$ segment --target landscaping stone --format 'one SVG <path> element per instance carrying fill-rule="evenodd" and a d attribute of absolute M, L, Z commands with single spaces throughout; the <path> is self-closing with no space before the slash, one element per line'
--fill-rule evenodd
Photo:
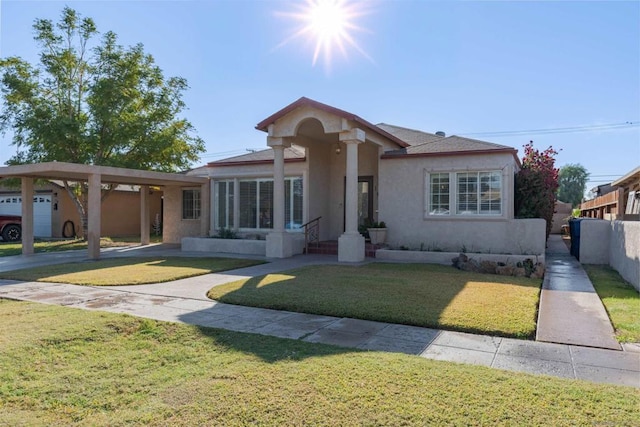
<path fill-rule="evenodd" d="M 506 265 L 504 266 L 497 266 L 496 269 L 496 274 L 506 276 L 512 276 L 513 274 L 514 267 L 510 265 Z"/>
<path fill-rule="evenodd" d="M 486 260 L 480 262 L 480 271 L 483 273 L 492 274 L 496 274 L 497 263 L 492 261 L 486 261 Z"/>
<path fill-rule="evenodd" d="M 506 276 L 542 278 L 545 271 L 544 263 L 539 262 L 535 263 L 530 257 L 516 264 L 492 261 L 488 260 L 481 260 L 480 262 L 462 253 L 456 257 L 451 259 L 452 263 L 454 267 L 463 271 L 474 272 L 489 274 L 496 274 Z"/>
<path fill-rule="evenodd" d="M 526 269 L 523 267 L 515 267 L 513 270 L 512 275 L 516 277 L 526 277 Z"/>

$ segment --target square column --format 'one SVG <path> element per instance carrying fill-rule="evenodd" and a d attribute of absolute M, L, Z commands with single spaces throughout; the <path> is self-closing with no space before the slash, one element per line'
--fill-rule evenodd
<path fill-rule="evenodd" d="M 210 236 L 210 217 L 211 219 L 210 211 L 211 213 L 210 206 L 211 195 L 210 188 L 210 181 L 208 181 L 201 185 L 201 202 L 200 225 L 200 236 Z"/>
<path fill-rule="evenodd" d="M 141 245 L 148 245 L 150 242 L 150 232 L 149 209 L 149 185 L 141 185 L 140 188 L 140 221 Z"/>
<path fill-rule="evenodd" d="M 34 223 L 33 182 L 33 178 L 22 177 L 21 182 L 22 212 L 21 211 L 22 219 L 21 231 L 22 249 L 22 255 L 30 255 L 34 253 Z"/>
<path fill-rule="evenodd" d="M 91 174 L 88 178 L 88 233 L 88 254 L 90 259 L 99 259 L 100 255 L 101 214 L 101 174 Z"/>
<path fill-rule="evenodd" d="M 268 137 L 268 144 L 274 151 L 274 170 L 273 174 L 274 178 L 273 195 L 273 231 L 266 236 L 266 256 L 270 258 L 287 258 L 293 256 L 293 239 L 291 235 L 285 231 L 285 201 L 284 148 L 290 146 L 290 143 L 283 138 Z"/>
<path fill-rule="evenodd" d="M 338 258 L 339 262 L 360 262 L 364 260 L 365 256 L 365 242 L 364 238 L 358 231 L 358 213 L 357 202 L 358 196 L 357 192 L 358 180 L 358 145 L 365 142 L 365 134 L 363 130 L 355 128 L 349 131 L 340 133 L 339 138 L 346 146 L 346 175 L 345 198 L 345 232 L 340 237 L 338 241 Z"/>

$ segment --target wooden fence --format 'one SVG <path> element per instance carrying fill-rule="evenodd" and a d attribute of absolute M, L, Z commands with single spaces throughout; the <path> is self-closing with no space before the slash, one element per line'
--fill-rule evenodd
<path fill-rule="evenodd" d="M 580 206 L 581 214 L 582 217 L 596 218 L 601 219 L 622 219 L 624 215 L 624 188 L 619 188 L 619 189 L 594 199 L 583 202 Z"/>

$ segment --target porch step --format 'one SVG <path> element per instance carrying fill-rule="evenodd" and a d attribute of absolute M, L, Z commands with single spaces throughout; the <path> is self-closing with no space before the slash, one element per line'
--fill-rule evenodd
<path fill-rule="evenodd" d="M 338 241 L 324 241 L 316 243 L 310 244 L 307 254 L 311 254 L 338 255 Z M 375 258 L 375 254 L 376 250 L 382 248 L 382 245 L 374 245 L 366 241 L 365 246 L 365 257 Z"/>

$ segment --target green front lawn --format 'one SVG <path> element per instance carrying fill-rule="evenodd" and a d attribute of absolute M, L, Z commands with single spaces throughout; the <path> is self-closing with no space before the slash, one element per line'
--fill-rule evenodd
<path fill-rule="evenodd" d="M 605 307 L 616 331 L 616 338 L 621 342 L 633 342 L 640 343 L 640 294 L 629 284 L 613 269 L 609 267 L 592 265 L 583 265 L 586 271 Z"/>
<path fill-rule="evenodd" d="M 640 395 L 636 389 L 490 369 L 483 367 L 441 362 L 408 355 L 360 351 L 290 340 L 154 321 L 117 314 L 78 310 L 57 306 L 0 300 L 0 320 L 3 330 L 12 332 L 0 334 L 0 425 L 172 425 L 277 426 L 300 425 L 337 426 L 366 425 L 406 426 L 443 425 L 637 425 Z"/>
<path fill-rule="evenodd" d="M 65 240 L 38 240 L 34 242 L 34 249 L 35 253 L 54 252 L 72 250 L 78 250 L 87 249 L 87 242 L 80 239 L 67 239 Z M 116 237 L 112 238 L 106 237 L 102 237 L 100 246 L 103 248 L 129 246 L 139 244 L 141 238 L 137 237 Z M 8 242 L 0 241 L 0 257 L 15 255 L 20 255 L 22 252 L 22 246 L 20 242 Z M 162 237 L 160 236 L 151 236 L 151 243 L 162 243 Z"/>
<path fill-rule="evenodd" d="M 535 335 L 536 317 L 541 281 L 537 279 L 520 278 L 464 272 L 447 266 L 420 264 L 393 264 L 374 263 L 363 266 L 312 266 L 278 274 L 272 274 L 213 287 L 208 294 L 210 298 L 227 303 L 309 313 L 371 320 L 510 337 L 531 338 Z"/>
<path fill-rule="evenodd" d="M 5 279 L 25 281 L 36 281 L 95 286 L 135 285 L 166 282 L 206 274 L 246 267 L 263 263 L 263 261 L 246 259 L 226 258 L 163 257 L 129 257 L 125 258 L 114 258 L 31 268 L 0 273 L 0 278 Z"/>

